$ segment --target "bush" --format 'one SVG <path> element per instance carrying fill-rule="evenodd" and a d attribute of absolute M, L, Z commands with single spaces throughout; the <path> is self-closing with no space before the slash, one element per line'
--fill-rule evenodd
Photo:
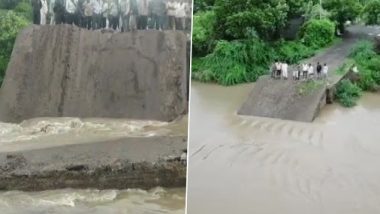
<path fill-rule="evenodd" d="M 335 37 L 335 24 L 332 22 L 326 19 L 318 20 L 314 19 L 309 21 L 302 27 L 301 32 L 301 37 L 304 42 L 304 44 L 308 46 L 308 47 L 319 48 L 323 47 L 327 45 L 333 41 Z"/>
<path fill-rule="evenodd" d="M 214 30 L 213 30 L 215 23 L 215 13 L 212 11 L 208 11 L 206 12 L 200 12 L 194 15 L 193 20 L 194 20 L 193 29 L 192 43 L 193 47 L 192 51 L 194 56 L 203 56 L 210 52 L 212 49 L 214 45 Z"/>
<path fill-rule="evenodd" d="M 261 39 L 270 40 L 277 37 L 281 29 L 286 26 L 288 13 L 289 8 L 285 0 L 274 0 L 270 1 L 254 0 L 231 0 L 227 1 L 223 0 L 216 0 L 216 5 L 215 9 L 216 17 L 216 23 L 215 27 L 217 38 L 226 40 L 243 39 L 250 39 L 249 34 L 253 29 L 256 33 L 257 32 Z"/>
<path fill-rule="evenodd" d="M 5 72 L 13 47 L 16 37 L 19 31 L 28 24 L 28 21 L 23 17 L 21 17 L 17 15 L 13 12 L 8 12 L 0 15 L 0 86 L 5 73 Z"/>
<path fill-rule="evenodd" d="M 359 78 L 358 85 L 362 90 L 370 91 L 376 89 L 379 84 L 380 86 L 380 56 L 375 53 L 373 43 L 365 40 L 366 41 L 361 41 L 356 44 L 351 51 L 349 57 L 353 58 L 358 67 L 359 73 Z"/>
<path fill-rule="evenodd" d="M 32 7 L 30 3 L 31 2 L 25 1 L 21 1 L 23 2 L 18 3 L 14 10 L 16 13 L 22 16 L 28 20 L 32 20 L 33 14 Z"/>
<path fill-rule="evenodd" d="M 367 25 L 373 25 L 380 24 L 380 0 L 371 0 L 364 8 L 363 13 L 364 19 Z"/>
<path fill-rule="evenodd" d="M 277 54 L 276 60 L 285 61 L 289 63 L 290 64 L 294 64 L 299 63 L 300 60 L 313 56 L 315 52 L 315 50 L 311 48 L 306 46 L 300 42 L 298 41 L 290 41 L 288 42 L 281 42 L 275 46 L 276 51 L 277 49 L 276 56 Z"/>
<path fill-rule="evenodd" d="M 374 51 L 374 47 L 372 42 L 366 40 L 358 42 L 352 49 L 351 49 L 349 57 L 350 57 L 354 59 L 359 62 L 365 62 L 376 56 L 376 52 Z"/>
<path fill-rule="evenodd" d="M 219 41 L 216 46 L 213 52 L 205 57 L 193 62 L 193 78 L 200 81 L 214 81 L 223 85 L 231 85 L 244 82 L 255 81 L 260 76 L 268 72 L 269 66 L 274 56 L 272 49 L 263 42 L 257 39 L 251 39 L 253 40 L 239 41 L 234 41 L 230 42 L 226 41 Z"/>
<path fill-rule="evenodd" d="M 362 90 L 356 85 L 354 84 L 349 80 L 343 80 L 338 84 L 337 89 L 337 96 L 338 100 L 343 106 L 348 107 L 352 107 L 356 105 L 356 102 L 361 95 Z"/>

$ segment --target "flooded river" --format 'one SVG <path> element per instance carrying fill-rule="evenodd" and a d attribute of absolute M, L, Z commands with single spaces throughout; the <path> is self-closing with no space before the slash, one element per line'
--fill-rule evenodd
<path fill-rule="evenodd" d="M 18 192 L 14 191 L 8 192 L 0 192 L 0 213 L 5 214 L 95 214 L 155 214 L 159 213 L 178 214 L 184 214 L 185 198 L 185 189 L 170 189 L 156 188 L 149 191 L 139 190 L 74 190 L 70 189 L 36 192 Z"/>
<path fill-rule="evenodd" d="M 136 189 L 118 190 L 74 189 L 66 189 L 37 192 L 8 191 L 4 192 L 0 192 L 0 214 L 86 214 L 90 213 L 95 214 L 104 214 L 108 213 L 117 214 L 154 214 L 158 213 L 177 214 L 185 214 L 185 188 L 173 189 L 167 189 L 158 187 L 148 191 Z M 118 119 L 108 119 L 50 118 L 38 118 L 25 121 L 19 124 L 4 123 L 0 123 L 0 152 L 15 151 L 44 148 L 69 144 L 90 143 L 121 138 L 126 136 L 139 137 L 166 136 L 187 136 L 187 118 L 185 117 L 177 121 L 169 123 L 156 121 L 145 121 Z"/>
<path fill-rule="evenodd" d="M 223 87 L 215 85 L 192 82 L 190 121 L 188 200 L 188 214 L 211 213 L 223 214 L 238 213 L 277 214 L 334 214 L 338 213 L 353 214 L 371 214 L 380 213 L 380 157 L 380 94 L 365 94 L 355 108 L 347 109 L 336 104 L 325 107 L 318 118 L 312 123 L 303 123 L 265 118 L 237 116 L 236 112 L 252 88 L 253 84 L 248 84 L 231 87 Z"/>

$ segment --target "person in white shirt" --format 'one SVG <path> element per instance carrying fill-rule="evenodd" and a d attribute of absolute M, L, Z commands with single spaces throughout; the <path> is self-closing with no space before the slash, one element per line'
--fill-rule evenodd
<path fill-rule="evenodd" d="M 311 78 L 312 75 L 314 75 L 314 68 L 311 63 L 310 63 L 308 67 L 308 76 Z"/>
<path fill-rule="evenodd" d="M 100 27 L 105 29 L 109 27 L 109 20 L 110 8 L 108 0 L 101 0 L 101 16 Z"/>
<path fill-rule="evenodd" d="M 179 1 L 181 2 L 177 3 L 176 12 L 176 30 L 182 30 L 184 29 L 186 13 L 185 9 L 185 5 L 183 1 Z"/>
<path fill-rule="evenodd" d="M 84 10 L 83 8 L 84 12 L 84 27 L 88 29 L 88 30 L 91 29 L 92 25 L 93 8 L 93 5 L 91 1 L 89 0 L 85 0 L 87 1 L 83 4 Z"/>
<path fill-rule="evenodd" d="M 40 13 L 40 25 L 46 25 L 47 23 L 48 6 L 48 5 L 46 0 L 41 0 L 42 8 L 41 6 Z"/>
<path fill-rule="evenodd" d="M 148 21 L 149 9 L 149 4 L 148 0 L 139 0 L 137 1 L 138 7 L 138 16 L 137 25 L 137 29 L 142 30 L 148 29 L 147 28 Z"/>
<path fill-rule="evenodd" d="M 77 8 L 78 0 L 66 0 L 65 9 L 66 9 L 65 18 L 65 22 L 68 24 L 73 24 L 78 25 L 78 22 L 76 14 Z"/>
<path fill-rule="evenodd" d="M 110 27 L 114 29 L 115 31 L 118 27 L 119 18 L 118 13 L 118 4 L 117 0 L 111 0 L 108 5 L 109 5 L 109 19 Z"/>
<path fill-rule="evenodd" d="M 176 9 L 178 7 L 178 3 L 174 0 L 169 0 L 166 2 L 166 6 L 168 18 L 168 27 L 170 30 L 174 30 L 175 28 Z"/>
<path fill-rule="evenodd" d="M 100 0 L 92 0 L 93 10 L 93 16 L 92 25 L 92 29 L 97 30 L 95 29 L 100 29 L 101 27 L 102 13 L 101 15 L 102 9 Z"/>
<path fill-rule="evenodd" d="M 308 75 L 306 74 L 308 74 L 309 66 L 305 63 L 303 64 L 302 65 L 302 75 L 304 79 L 307 79 Z"/>
<path fill-rule="evenodd" d="M 55 23 L 55 15 L 54 10 L 55 0 L 50 0 L 49 2 L 48 9 L 48 13 L 50 17 L 50 20 L 48 21 L 50 25 L 54 25 Z"/>
<path fill-rule="evenodd" d="M 289 78 L 288 77 L 288 65 L 286 62 L 281 64 L 282 77 L 285 79 Z"/>
<path fill-rule="evenodd" d="M 323 76 L 326 78 L 327 78 L 328 72 L 328 67 L 326 63 L 325 63 L 322 69 Z"/>

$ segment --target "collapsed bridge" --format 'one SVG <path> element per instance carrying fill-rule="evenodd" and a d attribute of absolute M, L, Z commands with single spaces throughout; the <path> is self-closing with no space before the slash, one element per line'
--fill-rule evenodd
<path fill-rule="evenodd" d="M 122 33 L 91 31 L 68 25 L 46 26 L 35 26 L 27 27 L 18 35 L 2 87 L 0 91 L 0 121 L 9 122 L 19 122 L 26 119 L 37 117 L 99 117 L 145 119 L 170 121 L 185 113 L 187 104 L 187 76 L 186 37 L 183 32 L 171 31 L 157 31 L 153 30 Z"/>

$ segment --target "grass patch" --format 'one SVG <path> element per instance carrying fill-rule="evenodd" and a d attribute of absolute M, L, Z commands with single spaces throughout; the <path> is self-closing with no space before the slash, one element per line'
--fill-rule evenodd
<path fill-rule="evenodd" d="M 380 55 L 376 54 L 373 43 L 365 40 L 358 42 L 352 49 L 349 58 L 343 66 L 336 71 L 337 74 L 343 74 L 348 71 L 354 63 L 358 68 L 358 80 L 354 83 L 349 80 L 344 80 L 339 83 L 337 87 L 337 92 L 336 96 L 338 100 L 343 106 L 347 107 L 351 107 L 355 106 L 357 101 L 360 97 L 363 91 L 374 91 L 379 87 L 380 83 Z"/>
<path fill-rule="evenodd" d="M 304 96 L 310 95 L 311 93 L 323 85 L 326 82 L 323 80 L 310 80 L 303 82 L 298 85 L 297 86 L 297 91 L 299 95 Z"/>
<path fill-rule="evenodd" d="M 336 71 L 335 69 L 335 74 L 340 76 L 346 74 L 349 70 L 355 63 L 356 62 L 352 59 L 347 59 Z"/>

